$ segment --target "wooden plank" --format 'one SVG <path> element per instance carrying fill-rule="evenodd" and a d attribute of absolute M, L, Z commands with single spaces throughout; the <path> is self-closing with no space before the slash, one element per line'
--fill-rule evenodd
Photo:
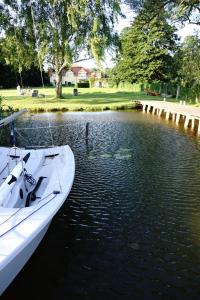
<path fill-rule="evenodd" d="M 27 112 L 27 109 L 22 109 L 24 110 L 21 110 L 1 120 L 0 121 L 0 128 L 7 125 L 23 114 Z"/>
<path fill-rule="evenodd" d="M 189 115 L 197 119 L 200 119 L 200 108 L 188 105 L 184 105 L 176 103 L 160 101 L 142 100 L 139 100 L 139 101 L 143 106 L 145 105 L 149 105 L 154 107 L 158 109 L 163 109 L 166 111 L 173 113 L 178 113 L 184 115 Z"/>

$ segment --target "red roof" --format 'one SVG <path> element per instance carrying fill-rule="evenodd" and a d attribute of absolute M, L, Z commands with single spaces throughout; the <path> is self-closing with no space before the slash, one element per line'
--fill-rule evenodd
<path fill-rule="evenodd" d="M 68 70 L 71 70 L 75 76 L 78 76 L 79 71 L 85 71 L 87 75 L 90 75 L 91 74 L 91 70 L 83 67 L 81 66 L 72 65 L 72 67 L 70 68 L 64 68 L 62 71 L 62 75 L 65 75 Z M 50 76 L 54 73 L 52 69 L 49 69 L 49 76 Z"/>
<path fill-rule="evenodd" d="M 78 76 L 78 73 L 81 71 L 85 71 L 88 76 L 91 72 L 90 70 L 80 66 L 73 66 L 69 69 L 75 74 L 73 75 Z"/>

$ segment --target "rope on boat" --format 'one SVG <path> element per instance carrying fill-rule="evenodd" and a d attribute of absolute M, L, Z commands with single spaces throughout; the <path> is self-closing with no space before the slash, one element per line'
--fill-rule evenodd
<path fill-rule="evenodd" d="M 8 161 L 4 168 L 0 171 L 0 176 L 8 166 Z"/>
<path fill-rule="evenodd" d="M 46 196 L 42 199 L 39 200 L 41 201 L 48 197 L 49 197 L 52 193 L 53 197 L 39 207 L 33 211 L 18 223 L 11 228 L 7 230 L 7 231 L 0 235 L 0 239 L 2 237 L 15 228 L 19 225 L 26 220 L 36 212 L 46 205 L 54 199 L 60 192 L 58 191 L 53 191 L 53 192 Z M 5 220 L 5 221 L 0 224 L 0 226 L 5 223 L 11 218 L 15 215 L 21 210 L 25 208 L 23 207 L 24 208 L 20 208 L 10 216 L 9 217 L 9 218 Z"/>
<path fill-rule="evenodd" d="M 59 128 L 68 126 L 68 124 L 64 124 L 66 125 L 58 125 L 54 126 L 56 125 L 52 126 L 50 124 L 50 128 L 49 126 L 45 126 L 31 127 L 18 127 L 17 129 L 18 131 L 27 130 L 43 129 L 54 128 Z"/>
<path fill-rule="evenodd" d="M 5 223 L 20 211 L 25 208 L 23 207 L 22 207 L 17 210 L 12 214 L 5 220 L 1 223 L 0 222 L 0 226 L 4 224 Z M 38 201 L 38 203 L 49 197 L 52 193 L 53 195 L 53 192 L 49 194 Z M 52 200 L 51 198 L 49 201 Z M 55 193 L 54 195 L 56 195 Z"/>
<path fill-rule="evenodd" d="M 20 208 L 12 214 L 5 220 L 0 224 L 0 226 L 4 224 L 5 223 L 15 215 L 23 208 Z"/>

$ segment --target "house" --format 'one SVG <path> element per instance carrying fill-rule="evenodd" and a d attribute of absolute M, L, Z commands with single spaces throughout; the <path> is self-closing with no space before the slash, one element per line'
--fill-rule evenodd
<path fill-rule="evenodd" d="M 91 73 L 90 81 L 91 83 L 91 87 L 98 87 L 96 88 L 108 87 L 108 75 L 99 70 L 96 70 Z"/>
<path fill-rule="evenodd" d="M 72 67 L 70 68 L 64 68 L 62 72 L 62 84 L 65 85 L 70 86 L 77 83 L 81 82 L 88 81 L 91 75 L 91 71 L 81 66 L 76 65 L 72 65 Z M 54 73 L 53 70 L 49 70 L 50 83 L 54 85 L 55 85 L 56 81 L 55 71 Z"/>

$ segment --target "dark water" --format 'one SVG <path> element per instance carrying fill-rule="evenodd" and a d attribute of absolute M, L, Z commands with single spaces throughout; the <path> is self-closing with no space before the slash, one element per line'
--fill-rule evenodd
<path fill-rule="evenodd" d="M 68 200 L 55 217 L 43 241 L 28 263 L 2 297 L 2 299 L 31 299 L 98 300 L 166 299 L 200 299 L 200 142 L 198 138 L 176 127 L 171 123 L 159 120 L 158 117 L 148 116 L 140 112 L 107 112 L 103 113 L 72 113 L 49 115 L 52 125 L 60 125 L 53 130 L 54 144 L 69 144 L 74 152 L 76 161 L 76 174 L 74 184 Z M 50 144 L 48 131 L 41 128 L 35 131 L 25 130 L 19 131 L 21 135 L 18 141 L 20 145 Z M 18 123 L 18 127 L 47 126 L 48 116 L 44 114 L 21 119 Z M 89 133 L 88 140 L 85 138 L 87 121 L 89 124 Z"/>

